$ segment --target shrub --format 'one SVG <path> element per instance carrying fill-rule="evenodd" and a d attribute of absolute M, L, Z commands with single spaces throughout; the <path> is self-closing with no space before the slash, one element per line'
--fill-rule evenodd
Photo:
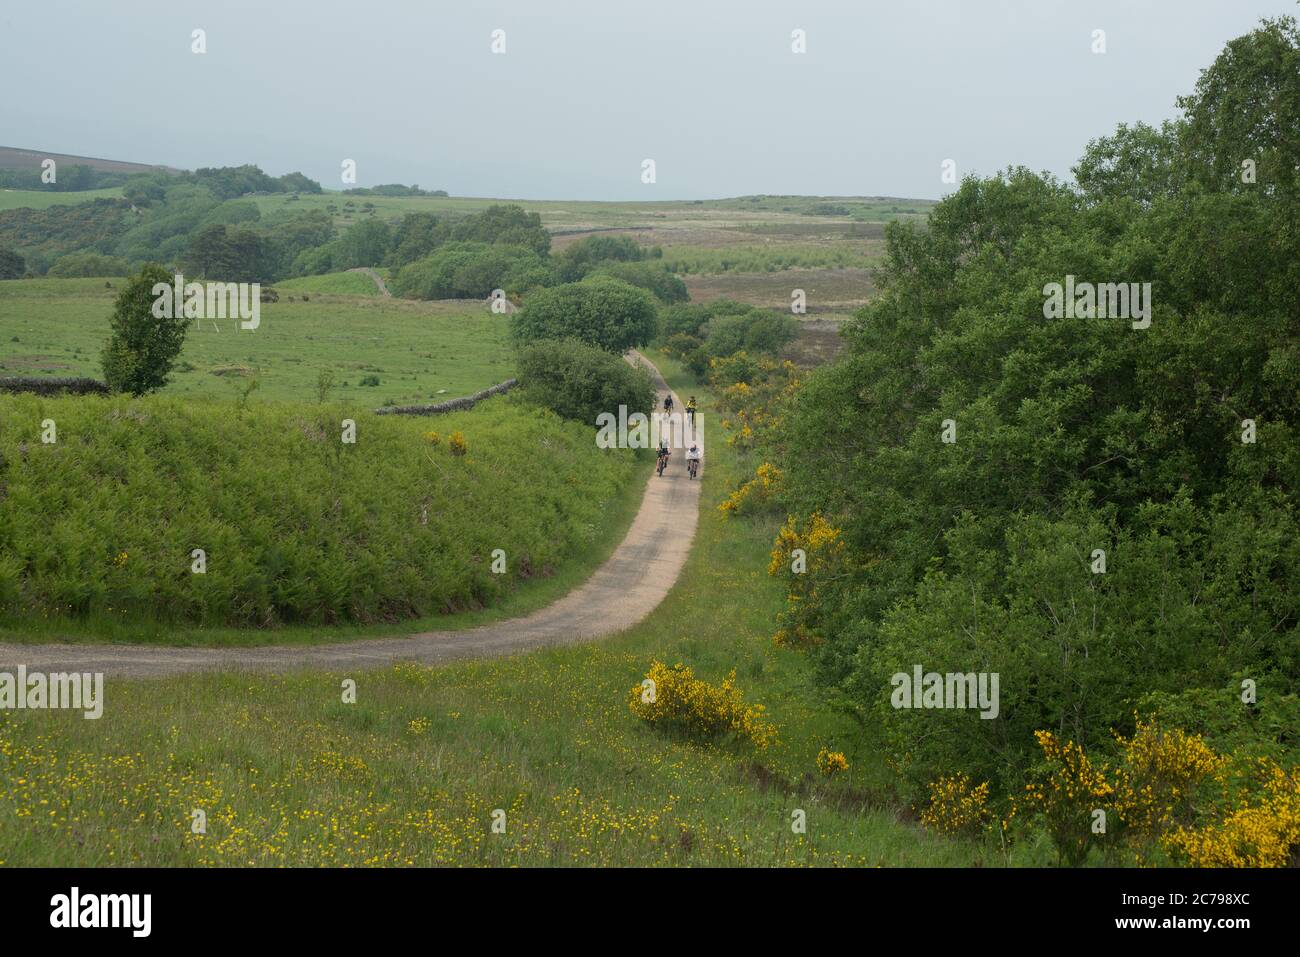
<path fill-rule="evenodd" d="M 582 282 L 566 284 L 535 292 L 524 301 L 524 307 L 512 316 L 512 332 L 517 343 L 525 344 L 543 339 L 575 338 L 617 354 L 648 342 L 655 333 L 656 307 L 654 298 L 645 291 L 613 278 L 598 276 Z"/>
<path fill-rule="evenodd" d="M 660 264 L 645 262 L 616 262 L 599 265 L 587 274 L 593 276 L 600 275 L 609 276 L 647 290 L 661 302 L 668 304 L 685 302 L 689 300 L 689 293 L 685 284 L 679 277 L 670 272 Z"/>
<path fill-rule="evenodd" d="M 172 318 L 155 318 L 153 311 L 155 297 L 153 290 L 156 284 L 171 287 L 173 276 L 159 264 L 149 264 L 130 280 L 117 298 L 111 320 L 112 334 L 103 351 L 102 362 L 105 380 L 113 391 L 142 395 L 160 388 L 169 381 L 168 375 L 183 345 L 187 326 L 180 303 L 173 303 Z"/>
<path fill-rule="evenodd" d="M 951 775 L 942 776 L 929 785 L 929 804 L 920 814 L 921 824 L 943 835 L 968 834 L 977 833 L 992 821 L 992 811 L 987 805 L 989 786 L 987 781 L 975 787 L 965 773 L 959 772 Z"/>
<path fill-rule="evenodd" d="M 0 248 L 0 280 L 15 279 L 20 278 L 26 273 L 26 263 L 23 256 L 13 250 Z"/>
<path fill-rule="evenodd" d="M 693 737 L 711 737 L 732 736 L 750 743 L 761 750 L 776 739 L 776 728 L 765 720 L 763 705 L 744 705 L 742 692 L 734 685 L 735 671 L 731 672 L 721 685 L 715 686 L 695 677 L 691 668 L 679 663 L 671 668 L 655 660 L 646 675 L 650 685 L 638 684 L 632 688 L 629 706 L 633 714 L 655 727 L 669 727 Z"/>
<path fill-rule="evenodd" d="M 511 295 L 554 283 L 556 273 L 548 262 L 530 249 L 521 246 L 497 245 L 475 242 L 453 242 L 442 246 L 429 256 L 401 268 L 394 277 L 392 285 L 395 293 L 408 298 L 429 299 L 468 298 L 484 299 L 499 287 Z"/>
<path fill-rule="evenodd" d="M 519 360 L 520 393 L 526 400 L 550 409 L 563 417 L 594 426 L 600 413 L 618 414 L 620 406 L 626 406 L 629 414 L 636 412 L 648 413 L 654 410 L 656 394 L 650 375 L 644 368 L 632 366 L 619 357 L 594 346 L 571 340 L 542 340 L 522 349 Z"/>
<path fill-rule="evenodd" d="M 1263 796 L 1245 802 L 1218 821 L 1199 828 L 1182 827 L 1165 836 L 1163 842 L 1166 847 L 1193 867 L 1294 867 L 1300 855 L 1300 766 L 1287 771 L 1268 759 L 1260 759 L 1259 774 L 1264 779 Z"/>
<path fill-rule="evenodd" d="M 125 258 L 108 256 L 91 253 L 83 253 L 64 256 L 57 259 L 49 269 L 47 275 L 60 278 L 77 278 L 126 275 L 130 268 Z"/>
<path fill-rule="evenodd" d="M 451 432 L 448 438 L 448 450 L 453 457 L 464 457 L 467 453 L 467 442 L 462 432 L 458 430 Z"/>
<path fill-rule="evenodd" d="M 646 259 L 646 253 L 636 241 L 628 237 L 615 237 L 603 235 L 592 235 L 570 245 L 555 257 L 564 282 L 578 281 L 598 265 L 616 262 L 636 262 Z"/>
<path fill-rule="evenodd" d="M 1095 766 L 1077 743 L 1068 740 L 1062 741 L 1051 731 L 1037 731 L 1034 736 L 1042 750 L 1044 761 L 1015 805 L 1015 814 L 1042 821 L 1060 856 L 1070 865 L 1077 866 L 1086 858 L 1090 845 L 1089 838 L 1093 812 L 1110 804 L 1114 790 L 1107 778 L 1107 766 Z"/>
<path fill-rule="evenodd" d="M 816 764 L 819 771 L 823 776 L 830 778 L 837 774 L 848 770 L 849 764 L 843 752 L 831 751 L 826 748 L 822 748 L 817 755 Z"/>

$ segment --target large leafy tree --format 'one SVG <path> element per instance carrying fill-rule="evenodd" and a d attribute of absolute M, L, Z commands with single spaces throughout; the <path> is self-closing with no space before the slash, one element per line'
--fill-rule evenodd
<path fill-rule="evenodd" d="M 1078 188 L 1018 169 L 986 180 L 969 179 L 933 211 L 925 227 L 890 226 L 881 297 L 848 325 L 845 357 L 811 376 L 788 410 L 774 451 L 785 474 L 785 506 L 799 517 L 819 512 L 840 529 L 847 561 L 806 599 L 801 621 L 811 630 L 819 673 L 860 716 L 874 724 L 913 787 L 958 767 L 1008 784 L 1032 757 L 1032 729 L 1053 728 L 1087 745 L 1104 744 L 1145 694 L 1226 685 L 1237 672 L 1277 676 L 1283 690 L 1295 691 L 1300 670 L 1300 520 L 1300 305 L 1292 138 L 1297 39 L 1293 22 L 1284 19 L 1230 44 L 1183 104 L 1184 116 L 1158 130 L 1138 124 L 1090 146 L 1078 169 Z M 988 722 L 965 713 L 930 717 L 891 708 L 889 677 L 921 663 L 927 670 L 1002 672 L 1002 718 Z M 1082 282 L 1151 283 L 1154 307 L 1150 328 L 1138 331 L 1123 319 L 1044 319 L 1044 286 L 1073 274 Z M 1239 174 L 1247 151 L 1257 157 L 1258 182 L 1243 183 Z M 1095 549 L 1107 552 L 1106 574 L 1091 571 Z M 942 441 L 947 419 L 956 425 L 955 443 Z"/>
<path fill-rule="evenodd" d="M 512 332 L 517 342 L 524 344 L 544 339 L 574 338 L 618 354 L 649 341 L 655 333 L 656 305 L 654 298 L 646 291 L 611 277 L 597 276 L 582 282 L 566 284 L 536 291 L 525 300 L 524 308 L 512 316 Z"/>

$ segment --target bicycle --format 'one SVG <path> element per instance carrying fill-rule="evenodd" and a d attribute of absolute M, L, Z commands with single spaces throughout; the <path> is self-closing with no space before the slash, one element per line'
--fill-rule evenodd
<path fill-rule="evenodd" d="M 670 453 L 662 453 L 658 456 L 657 471 L 657 476 L 661 477 L 666 467 Z"/>
<path fill-rule="evenodd" d="M 688 476 L 691 481 L 698 477 L 698 471 L 701 460 L 699 458 L 687 459 L 688 465 Z"/>

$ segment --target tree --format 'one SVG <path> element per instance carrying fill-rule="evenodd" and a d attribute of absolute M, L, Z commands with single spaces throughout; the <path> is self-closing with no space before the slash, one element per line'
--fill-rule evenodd
<path fill-rule="evenodd" d="M 372 267 L 380 265 L 387 255 L 391 242 L 391 233 L 387 224 L 379 219 L 368 219 L 355 224 L 342 235 L 337 242 L 337 250 L 336 267 L 346 269 L 360 267 Z"/>
<path fill-rule="evenodd" d="M 544 339 L 575 338 L 617 354 L 646 343 L 653 337 L 656 325 L 656 304 L 652 296 L 645 291 L 613 278 L 600 276 L 587 280 L 536 291 L 525 300 L 523 309 L 512 316 L 512 333 L 517 343 L 524 344 Z"/>
<path fill-rule="evenodd" d="M 683 303 L 689 301 L 689 292 L 683 280 L 659 263 L 610 261 L 597 264 L 588 275 L 608 275 L 647 290 L 663 303 L 668 304 Z"/>
<path fill-rule="evenodd" d="M 26 267 L 24 257 L 12 250 L 0 248 L 0 280 L 21 278 L 25 273 Z"/>
<path fill-rule="evenodd" d="M 110 321 L 112 332 L 102 354 L 102 365 L 106 382 L 113 391 L 142 395 L 159 389 L 169 381 L 168 376 L 183 346 L 187 324 L 179 303 L 173 303 L 172 317 L 154 316 L 155 284 L 172 285 L 174 276 L 160 265 L 147 263 L 137 276 L 131 278 L 116 300 Z"/>
<path fill-rule="evenodd" d="M 606 412 L 618 417 L 620 406 L 625 406 L 629 414 L 653 412 L 656 395 L 649 372 L 641 367 L 634 367 L 611 353 L 578 340 L 544 340 L 531 344 L 521 351 L 519 362 L 519 382 L 521 393 L 526 400 L 545 407 L 564 417 L 595 427 L 597 416 Z"/>
<path fill-rule="evenodd" d="M 270 278 L 270 262 L 272 250 L 259 234 L 250 229 L 214 224 L 203 229 L 192 239 L 184 256 L 185 267 L 191 274 L 229 281 L 260 281 Z"/>
<path fill-rule="evenodd" d="M 618 262 L 638 262 L 647 258 L 646 251 L 633 239 L 623 236 L 615 237 L 600 235 L 591 235 L 570 245 L 556 256 L 562 277 L 566 282 L 578 281 L 589 273 L 594 266 L 601 263 Z"/>
<path fill-rule="evenodd" d="M 1254 188 L 1294 196 L 1300 152 L 1300 37 L 1294 17 L 1266 18 L 1258 29 L 1231 41 L 1199 79 L 1193 93 L 1177 100 L 1188 118 L 1184 146 L 1199 179 L 1211 190 L 1244 192 Z M 1255 183 L 1242 182 L 1242 163 L 1250 159 L 1256 166 Z"/>

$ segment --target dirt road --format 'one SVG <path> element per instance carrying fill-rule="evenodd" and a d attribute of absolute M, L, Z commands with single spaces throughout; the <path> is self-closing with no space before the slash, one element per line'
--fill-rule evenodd
<path fill-rule="evenodd" d="M 527 616 L 462 631 L 417 633 L 407 636 L 314 646 L 268 646 L 249 648 L 204 648 L 72 644 L 20 645 L 0 643 L 0 670 L 12 670 L 22 663 L 31 671 L 89 671 L 114 676 L 156 676 L 218 670 L 288 671 L 303 668 L 346 670 L 379 667 L 402 660 L 436 663 L 471 657 L 495 656 L 551 645 L 575 643 L 617 633 L 643 620 L 666 596 L 679 576 L 689 552 L 697 523 L 700 482 L 687 480 L 684 452 L 675 449 L 663 477 L 657 477 L 647 462 L 647 486 L 641 505 L 628 533 L 612 555 L 585 583 L 556 602 Z M 656 369 L 636 352 L 631 358 L 650 367 L 661 397 L 670 390 Z M 677 410 L 684 407 L 679 397 L 673 395 Z"/>

